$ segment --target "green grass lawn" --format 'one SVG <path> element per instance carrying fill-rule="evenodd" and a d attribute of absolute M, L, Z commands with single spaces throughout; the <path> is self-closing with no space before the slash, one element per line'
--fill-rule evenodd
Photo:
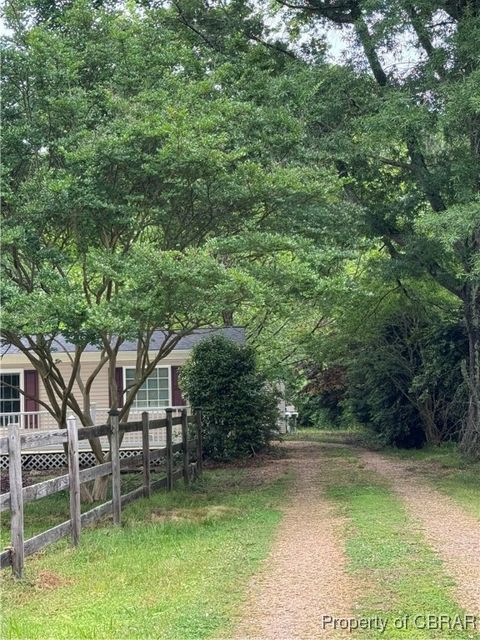
<path fill-rule="evenodd" d="M 287 440 L 296 440 L 307 441 L 336 444 L 360 445 L 362 441 L 364 430 L 360 429 L 352 429 L 348 430 L 344 429 L 326 429 L 306 428 L 304 429 L 298 429 L 295 433 L 284 435 L 283 434 L 282 439 Z"/>
<path fill-rule="evenodd" d="M 268 554 L 290 479 L 288 475 L 259 483 L 254 469 L 231 467 L 207 470 L 201 483 L 185 491 L 180 481 L 173 493 L 157 492 L 149 500 L 141 499 L 123 509 L 123 526 L 115 529 L 109 519 L 93 528 L 84 528 L 80 547 L 73 549 L 66 538 L 26 560 L 26 579 L 18 583 L 11 578 L 9 570 L 2 572 L 2 618 L 0 637 L 34 640 L 90 639 L 144 639 L 186 640 L 229 637 L 244 597 L 247 581 Z M 379 640 L 416 640 L 475 637 L 471 632 L 423 630 L 410 626 L 407 631 L 393 629 L 393 619 L 421 614 L 450 615 L 463 614 L 454 601 L 452 583 L 441 563 L 386 480 L 362 467 L 356 446 L 346 444 L 344 432 L 306 430 L 295 434 L 294 438 L 324 443 L 327 462 L 323 470 L 328 483 L 328 497 L 346 518 L 345 537 L 349 568 L 359 588 L 355 617 L 385 617 L 391 622 L 387 632 L 357 631 L 351 637 Z M 479 479 L 472 464 L 464 462 L 452 446 L 414 451 L 385 450 L 381 454 L 407 460 L 422 476 L 474 513 L 478 500 Z M 68 519 L 68 494 L 63 492 L 25 506 L 26 538 Z M 122 476 L 123 492 L 139 486 L 140 475 Z M 4 539 L 8 541 L 8 518 L 2 520 Z M 346 432 L 346 438 L 355 437 L 355 432 Z"/>
<path fill-rule="evenodd" d="M 72 549 L 67 540 L 60 541 L 43 552 L 26 560 L 26 581 L 16 583 L 7 571 L 3 572 L 3 603 L 2 638 L 49 639 L 133 639 L 137 638 L 198 639 L 228 632 L 234 613 L 242 599 L 246 582 L 268 552 L 274 531 L 280 518 L 279 508 L 290 478 L 286 476 L 261 486 L 250 484 L 248 469 L 208 470 L 200 485 L 191 490 L 177 489 L 171 493 L 157 492 L 148 500 L 142 499 L 123 509 L 123 527 L 115 528 L 109 522 L 83 531 L 80 548 Z M 61 496 L 45 498 L 41 513 L 36 505 L 27 518 L 30 533 L 64 518 Z"/>
<path fill-rule="evenodd" d="M 24 534 L 25 540 L 35 535 L 69 519 L 69 490 L 63 490 L 47 497 L 24 504 Z M 142 485 L 142 476 L 138 473 L 126 473 L 121 476 L 122 495 Z M 2 548 L 8 545 L 10 540 L 10 512 L 3 513 L 0 522 L 0 539 Z M 91 503 L 81 503 L 82 512 L 87 511 L 102 502 L 95 502 Z M 152 483 L 158 478 L 164 477 L 164 472 L 160 473 L 151 473 Z M 38 483 L 53 476 L 36 476 L 32 481 Z M 109 483 L 106 500 L 111 499 L 111 487 Z"/>
<path fill-rule="evenodd" d="M 428 447 L 418 450 L 385 449 L 382 453 L 393 457 L 412 462 L 412 466 L 429 482 L 437 489 L 448 495 L 469 512 L 480 520 L 480 462 L 474 462 L 466 460 L 462 457 L 454 444 L 445 444 L 437 447 Z"/>
<path fill-rule="evenodd" d="M 383 455 L 411 462 L 413 467 L 423 479 L 429 482 L 438 490 L 448 495 L 475 517 L 480 519 L 480 462 L 473 462 L 463 458 L 455 444 L 450 443 L 439 446 L 431 446 L 420 449 L 399 449 L 391 447 L 382 448 L 379 452 Z M 285 438 L 331 444 L 341 444 L 368 448 L 368 438 L 365 431 L 361 429 L 343 430 L 310 429 L 301 429 L 295 434 L 290 435 Z"/>
<path fill-rule="evenodd" d="M 350 570 L 360 586 L 360 594 L 356 616 L 371 618 L 377 616 L 389 621 L 387 631 L 357 631 L 353 637 L 378 639 L 383 638 L 413 640 L 431 638 L 473 638 L 472 631 L 448 630 L 439 631 L 415 628 L 413 620 L 416 615 L 447 615 L 453 617 L 465 613 L 454 602 L 451 581 L 445 572 L 441 562 L 419 533 L 415 524 L 408 515 L 401 501 L 378 475 L 364 469 L 351 455 L 342 455 L 342 463 L 339 467 L 337 451 L 332 450 L 327 471 L 330 483 L 328 494 L 347 519 L 347 539 L 346 548 Z M 408 629 L 395 629 L 394 620 L 409 615 Z"/>

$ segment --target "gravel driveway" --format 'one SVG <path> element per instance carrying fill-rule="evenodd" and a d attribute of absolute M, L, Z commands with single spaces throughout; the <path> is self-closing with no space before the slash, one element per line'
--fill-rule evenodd
<path fill-rule="evenodd" d="M 330 635 L 328 630 L 322 630 L 322 615 L 347 617 L 352 615 L 352 604 L 355 600 L 355 587 L 351 576 L 347 574 L 342 531 L 344 523 L 333 506 L 324 496 L 325 488 L 322 482 L 322 472 L 326 466 L 322 447 L 310 442 L 288 442 L 283 445 L 287 450 L 289 467 L 294 473 L 294 481 L 290 500 L 284 511 L 284 517 L 279 527 L 272 550 L 263 568 L 252 580 L 243 616 L 234 638 L 238 640 L 307 640 Z"/>

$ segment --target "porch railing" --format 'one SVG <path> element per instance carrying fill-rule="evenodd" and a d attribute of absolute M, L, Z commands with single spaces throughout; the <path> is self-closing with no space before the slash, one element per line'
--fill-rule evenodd
<path fill-rule="evenodd" d="M 48 411 L 38 411 L 36 412 L 27 412 L 5 413 L 0 414 L 0 436 L 7 436 L 9 424 L 17 424 L 20 432 L 47 431 L 58 429 L 60 425 Z M 140 436 L 135 432 L 133 433 L 125 433 L 121 445 L 121 449 L 141 448 L 142 444 Z M 91 410 L 93 422 L 96 426 L 107 422 L 109 408 L 98 408 L 93 405 Z M 150 439 L 150 447 L 165 447 L 165 434 L 163 430 L 152 430 L 149 435 Z M 147 408 L 151 419 L 166 419 L 166 407 L 160 408 Z M 147 409 L 131 409 L 127 420 L 132 421 L 141 420 L 141 413 Z M 188 407 L 173 407 L 173 416 L 181 414 L 182 409 Z M 174 428 L 173 438 L 175 443 L 180 437 L 180 430 Z M 102 446 L 108 448 L 108 438 L 101 438 Z M 83 442 L 81 448 L 89 448 L 88 442 Z"/>

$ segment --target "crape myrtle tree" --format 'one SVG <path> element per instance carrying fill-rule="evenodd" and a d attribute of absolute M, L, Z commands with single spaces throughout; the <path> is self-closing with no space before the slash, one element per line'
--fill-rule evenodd
<path fill-rule="evenodd" d="M 323 247 L 319 241 L 294 232 L 290 234 L 259 233 L 255 232 L 237 237 L 218 239 L 214 242 L 215 250 L 228 254 L 230 263 L 252 278 L 257 288 L 257 299 L 241 306 L 235 314 L 235 322 L 245 327 L 249 345 L 255 348 L 259 365 L 270 380 L 282 380 L 290 385 L 298 378 L 296 370 L 298 364 L 304 361 L 314 336 L 319 335 L 333 321 L 340 297 L 345 300 L 352 283 L 344 268 L 356 253 L 353 248 L 342 247 L 332 239 L 330 248 Z M 338 195 L 329 203 L 320 207 L 322 224 L 328 224 L 329 210 Z M 292 221 L 292 229 L 296 223 Z"/>
<path fill-rule="evenodd" d="M 291 28 L 293 46 L 301 53 L 296 38 L 299 33 L 310 34 L 314 43 L 323 28 L 333 29 L 349 48 L 345 63 L 319 75 L 318 90 L 311 108 L 311 138 L 330 157 L 344 183 L 346 198 L 363 209 L 362 221 L 365 236 L 375 239 L 392 261 L 398 278 L 425 274 L 455 297 L 461 310 L 469 347 L 463 370 L 468 392 L 468 403 L 461 441 L 462 448 L 468 454 L 478 455 L 480 451 L 480 151 L 480 51 L 478 46 L 480 31 L 480 4 L 474 0 L 457 2 L 430 0 L 415 2 L 400 0 L 393 2 L 350 0 L 278 0 L 282 15 Z M 308 57 L 315 63 L 315 49 L 304 45 Z"/>
<path fill-rule="evenodd" d="M 31 13 L 21 16 L 11 7 L 13 35 L 5 44 L 4 119 L 6 133 L 3 267 L 5 276 L 3 326 L 6 340 L 24 348 L 20 337 L 29 332 L 27 352 L 54 366 L 55 336 L 60 331 L 77 345 L 73 375 L 67 382 L 57 377 L 48 401 L 63 424 L 67 405 L 75 402 L 70 394 L 83 346 L 93 341 L 103 349 L 101 364 L 114 372 L 116 352 L 126 337 L 138 338 L 138 379 L 127 395 L 122 412 L 127 413 L 139 385 L 183 333 L 217 320 L 218 310 L 207 301 L 222 300 L 222 292 L 214 287 L 229 277 L 225 269 L 199 248 L 207 235 L 235 225 L 258 206 L 259 192 L 246 186 L 241 157 L 227 133 L 241 106 L 230 105 L 221 97 L 189 123 L 189 113 L 198 99 L 209 96 L 212 84 L 192 79 L 188 91 L 177 67 L 182 61 L 173 35 L 152 51 L 152 25 L 117 12 L 97 11 L 80 2 L 62 16 L 62 24 L 31 26 Z M 153 361 L 148 360 L 149 342 L 154 329 L 165 328 L 167 340 Z M 84 383 L 84 420 L 89 421 L 88 393 L 93 380 Z M 111 394 L 113 405 L 118 405 L 112 373 Z M 145 68 L 147 59 L 157 58 L 158 67 Z M 259 165 L 251 167 L 250 174 L 259 173 Z M 199 295 L 203 289 L 213 295 Z"/>
<path fill-rule="evenodd" d="M 345 199 L 342 188 L 344 183 L 330 157 L 318 143 L 318 132 L 312 137 L 312 106 L 318 99 L 319 86 L 324 75 L 331 71 L 321 47 L 315 53 L 316 66 L 308 64 L 304 55 L 276 35 L 273 23 L 259 11 L 260 5 L 234 0 L 227 2 L 206 2 L 202 0 L 186 0 L 172 3 L 171 19 L 182 27 L 192 46 L 203 46 L 212 56 L 229 62 L 222 65 L 222 74 L 232 93 L 253 105 L 274 105 L 280 102 L 299 125 L 295 142 L 285 130 L 281 132 L 289 171 L 283 175 L 293 193 L 304 194 L 302 206 L 278 206 L 276 198 L 285 199 L 285 191 L 277 193 L 277 186 L 272 184 L 273 205 L 265 216 L 240 234 L 221 238 L 215 244 L 215 251 L 226 256 L 227 261 L 253 277 L 261 294 L 255 302 L 241 306 L 235 314 L 235 321 L 246 327 L 248 342 L 256 348 L 259 365 L 271 380 L 281 379 L 295 382 L 298 377 L 295 368 L 304 358 L 310 339 L 330 322 L 329 312 L 340 292 L 350 288 L 349 276 L 345 274 L 344 265 L 355 258 L 358 246 L 366 246 L 358 203 Z"/>
<path fill-rule="evenodd" d="M 112 407 L 119 406 L 114 376 L 117 352 L 126 338 L 138 341 L 135 383 L 127 390 L 120 416 L 125 420 L 136 393 L 159 360 L 173 348 L 180 337 L 199 327 L 217 324 L 247 299 L 260 305 L 253 275 L 230 262 L 228 254 L 211 245 L 212 238 L 226 236 L 238 238 L 254 229 L 279 232 L 269 221 L 282 213 L 283 219 L 319 198 L 323 182 L 301 176 L 298 167 L 289 167 L 289 156 L 302 139 L 302 123 L 279 103 L 251 101 L 244 87 L 255 82 L 254 67 L 234 72 L 231 60 L 219 60 L 183 39 L 168 11 L 93 5 L 87 2 L 66 3 L 61 9 L 20 2 L 6 6 L 9 34 L 4 38 L 3 93 L 4 155 L 2 334 L 5 342 L 19 348 L 39 372 L 48 394 L 47 408 L 63 426 L 68 412 L 73 410 L 85 425 L 91 424 L 90 393 L 99 371 L 108 367 Z M 97 344 L 101 352 L 98 367 L 86 377 L 82 375 L 81 356 L 88 344 Z M 58 365 L 60 333 L 75 346 L 68 373 Z M 258 43 L 263 62 L 257 84 L 263 87 L 278 65 L 265 61 L 270 51 Z M 158 328 L 164 330 L 165 341 L 152 354 L 151 337 Z M 105 458 L 98 441 L 91 444 L 99 462 Z M 245 54 L 258 59 L 257 50 Z"/>

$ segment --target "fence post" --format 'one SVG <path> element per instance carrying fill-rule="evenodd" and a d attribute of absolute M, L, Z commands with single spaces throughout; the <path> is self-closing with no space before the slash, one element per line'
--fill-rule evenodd
<path fill-rule="evenodd" d="M 73 545 L 78 545 L 80 539 L 81 527 L 80 485 L 79 466 L 78 433 L 77 431 L 76 420 L 74 416 L 69 416 L 67 420 L 68 459 L 70 502 L 71 536 Z"/>
<path fill-rule="evenodd" d="M 150 459 L 149 429 L 149 416 L 148 412 L 142 412 L 142 442 L 143 464 L 143 493 L 144 497 L 150 497 L 151 493 Z"/>
<path fill-rule="evenodd" d="M 21 441 L 18 426 L 15 422 L 11 421 L 8 426 L 9 469 L 9 475 L 11 508 L 11 524 L 12 566 L 13 573 L 16 578 L 22 578 L 24 570 L 24 530 L 23 507 L 22 480 L 21 447 Z"/>
<path fill-rule="evenodd" d="M 197 473 L 199 477 L 202 475 L 203 469 L 203 455 L 202 432 L 202 413 L 200 407 L 195 410 L 195 422 L 196 426 L 197 446 Z"/>
<path fill-rule="evenodd" d="M 183 463 L 183 476 L 185 484 L 188 486 L 189 482 L 189 457 L 188 434 L 188 420 L 187 409 L 183 408 L 181 413 L 182 441 Z"/>
<path fill-rule="evenodd" d="M 172 418 L 173 408 L 166 408 L 166 462 L 167 484 L 167 490 L 171 491 L 173 487 L 173 454 L 172 445 L 173 447 L 172 438 L 173 434 L 172 423 Z"/>
<path fill-rule="evenodd" d="M 119 444 L 119 413 L 116 409 L 112 409 L 109 411 L 111 431 L 110 441 L 112 469 L 112 493 L 113 515 L 113 522 L 116 526 L 121 524 L 121 482 L 120 467 Z"/>

